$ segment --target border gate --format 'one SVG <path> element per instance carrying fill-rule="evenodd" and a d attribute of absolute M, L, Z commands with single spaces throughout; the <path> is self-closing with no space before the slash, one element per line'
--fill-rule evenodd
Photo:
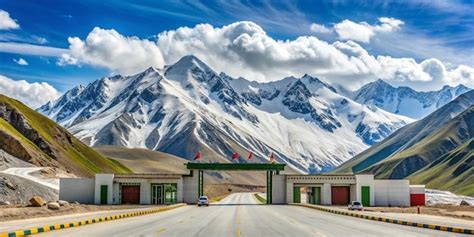
<path fill-rule="evenodd" d="M 272 204 L 272 176 L 275 174 L 279 174 L 280 171 L 283 171 L 286 164 L 269 163 L 241 163 L 243 164 L 235 163 L 194 163 L 188 162 L 186 168 L 192 171 L 196 170 L 198 174 L 198 197 L 203 195 L 204 178 L 203 175 L 205 170 L 220 171 L 266 171 L 266 179 L 267 193 L 266 204 Z"/>

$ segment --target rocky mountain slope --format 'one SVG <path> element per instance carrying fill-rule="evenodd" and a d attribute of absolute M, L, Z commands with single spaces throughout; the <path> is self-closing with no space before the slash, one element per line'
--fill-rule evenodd
<path fill-rule="evenodd" d="M 441 188 L 464 193 L 463 188 L 467 186 L 461 184 L 465 181 L 472 179 L 472 156 L 463 151 L 468 151 L 470 141 L 474 134 L 474 90 L 471 90 L 437 110 L 423 119 L 399 129 L 387 138 L 341 165 L 333 172 L 369 172 L 374 173 L 380 178 L 388 178 L 392 179 L 411 178 L 416 182 L 428 183 L 429 188 Z M 439 173 L 440 166 L 444 168 L 443 173 Z"/>
<path fill-rule="evenodd" d="M 203 153 L 203 160 L 227 162 L 234 151 L 242 155 L 237 162 L 246 162 L 246 156 L 249 151 L 254 153 L 254 162 L 267 162 L 269 153 L 274 152 L 279 162 L 284 162 L 301 171 L 307 171 L 311 164 L 318 171 L 329 170 L 387 136 L 392 132 L 413 120 L 403 116 L 395 115 L 374 107 L 367 107 L 337 93 L 333 87 L 313 77 L 306 75 L 300 78 L 289 77 L 276 82 L 264 83 L 252 82 L 242 78 L 234 79 L 223 73 L 218 74 L 197 58 L 193 56 L 186 56 L 174 64 L 159 70 L 152 68 L 133 76 L 121 76 L 105 77 L 86 86 L 79 86 L 69 91 L 56 101 L 44 105 L 38 110 L 65 127 L 78 138 L 90 145 L 114 145 L 132 148 L 145 148 L 164 152 L 189 159 L 200 149 Z"/>
<path fill-rule="evenodd" d="M 471 138 L 463 144 L 455 149 L 441 156 L 422 169 L 409 176 L 409 178 L 412 182 L 417 183 L 425 184 L 429 187 L 435 187 L 442 190 L 448 190 L 457 193 L 469 196 L 474 196 L 474 139 Z"/>
<path fill-rule="evenodd" d="M 127 168 L 120 164 L 103 156 L 78 140 L 65 129 L 46 117 L 29 108 L 20 102 L 0 94 L 0 148 L 9 154 L 13 156 L 36 166 L 45 167 L 49 167 L 79 176 L 90 176 L 95 173 L 100 172 L 130 172 Z M 52 173 L 59 173 L 59 171 L 52 171 Z"/>
<path fill-rule="evenodd" d="M 437 91 L 421 92 L 417 91 L 405 86 L 395 87 L 380 79 L 376 81 L 366 84 L 356 91 L 352 92 L 345 92 L 353 100 L 363 104 L 375 106 L 389 112 L 406 116 L 415 119 L 420 119 L 446 104 L 458 96 L 470 90 L 471 89 L 461 85 L 455 87 L 445 86 L 441 89 Z"/>

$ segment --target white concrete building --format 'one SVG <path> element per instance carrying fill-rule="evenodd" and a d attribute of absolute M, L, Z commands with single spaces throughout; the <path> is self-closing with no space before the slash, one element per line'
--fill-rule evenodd
<path fill-rule="evenodd" d="M 309 203 L 325 205 L 346 205 L 351 201 L 360 201 L 365 206 L 410 206 L 410 186 L 408 180 L 376 180 L 372 174 L 326 174 L 322 175 L 273 175 L 273 188 L 272 192 L 273 198 L 273 203 L 278 204 L 306 202 Z M 303 200 L 302 195 L 308 197 Z"/>
<path fill-rule="evenodd" d="M 346 205 L 351 201 L 360 201 L 365 206 L 410 206 L 410 201 L 416 200 L 416 205 L 424 204 L 424 186 L 410 189 L 409 180 L 376 180 L 372 174 L 330 174 L 312 175 L 278 174 L 284 171 L 284 164 L 231 164 L 188 163 L 189 174 L 185 175 L 179 174 L 96 174 L 94 179 L 60 178 L 60 199 L 70 201 L 77 201 L 81 203 L 110 204 L 153 204 L 157 205 L 179 203 L 195 203 L 198 197 L 203 194 L 203 174 L 205 170 L 240 170 L 267 171 L 267 199 L 269 203 L 282 204 L 304 202 L 325 205 Z"/>

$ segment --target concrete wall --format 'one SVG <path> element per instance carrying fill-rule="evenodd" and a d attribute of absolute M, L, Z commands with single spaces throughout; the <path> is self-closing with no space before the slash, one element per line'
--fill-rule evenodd
<path fill-rule="evenodd" d="M 183 189 L 183 202 L 186 203 L 190 204 L 194 204 L 197 202 L 198 196 L 198 172 L 199 171 L 195 170 L 192 172 L 192 176 L 183 176 Z"/>
<path fill-rule="evenodd" d="M 350 201 L 356 201 L 357 199 L 357 189 L 356 191 L 357 185 L 353 184 L 351 185 L 350 186 Z"/>
<path fill-rule="evenodd" d="M 183 188 L 182 190 L 183 183 L 181 179 L 160 179 L 138 178 L 116 178 L 114 181 L 114 194 L 113 196 L 114 204 L 120 204 L 120 183 L 136 183 L 140 184 L 140 204 L 151 204 L 151 184 L 156 184 L 177 183 L 177 202 L 183 202 Z"/>
<path fill-rule="evenodd" d="M 284 175 L 273 175 L 272 179 L 273 185 L 272 196 L 273 204 L 283 204 L 287 203 L 286 200 L 287 199 L 286 194 L 286 179 Z"/>
<path fill-rule="evenodd" d="M 286 175 L 286 200 L 288 204 L 294 202 L 293 197 L 293 186 L 310 187 L 321 187 L 321 204 L 326 205 L 332 205 L 331 196 L 331 185 L 344 186 L 351 186 L 352 191 L 352 186 L 356 186 L 356 179 L 354 175 Z M 355 194 L 351 194 L 351 199 L 353 195 L 357 195 Z"/>
<path fill-rule="evenodd" d="M 108 186 L 107 199 L 107 204 L 113 204 L 114 202 L 114 198 L 113 193 L 114 195 L 113 188 L 113 184 L 114 174 L 96 174 L 95 177 L 95 196 L 94 200 L 95 204 L 100 204 L 100 195 L 101 185 L 106 185 Z"/>
<path fill-rule="evenodd" d="M 370 188 L 370 206 L 374 206 L 376 197 L 375 196 L 375 191 L 374 176 L 371 174 L 357 174 L 356 176 L 355 174 L 356 182 L 356 200 L 352 200 L 355 201 L 362 201 L 362 186 L 369 186 Z"/>
<path fill-rule="evenodd" d="M 74 202 L 76 201 L 80 203 L 87 204 L 93 204 L 94 202 L 95 180 L 91 178 L 60 178 L 60 182 L 59 197 L 60 200 L 64 200 L 70 202 Z"/>
<path fill-rule="evenodd" d="M 375 206 L 410 206 L 410 189 L 408 180 L 374 180 L 375 188 Z"/>

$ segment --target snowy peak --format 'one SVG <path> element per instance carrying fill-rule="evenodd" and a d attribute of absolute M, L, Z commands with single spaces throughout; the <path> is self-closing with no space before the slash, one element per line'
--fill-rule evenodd
<path fill-rule="evenodd" d="M 425 116 L 449 102 L 458 96 L 470 90 L 470 89 L 462 85 L 455 87 L 446 86 L 437 91 L 421 92 L 416 91 L 409 87 L 404 86 L 394 87 L 388 83 L 380 79 L 378 80 L 367 84 L 363 86 L 358 90 L 351 93 L 345 93 L 354 100 L 360 103 L 372 106 L 375 106 L 392 113 L 403 115 L 415 119 L 419 119 Z"/>
<path fill-rule="evenodd" d="M 174 64 L 165 68 L 165 76 L 170 79 L 175 80 L 180 80 L 187 79 L 181 76 L 190 74 L 194 75 L 197 79 L 204 80 L 210 76 L 208 75 L 217 75 L 212 69 L 199 59 L 192 55 L 188 55 L 183 57 Z"/>
<path fill-rule="evenodd" d="M 166 152 L 190 159 L 200 146 L 211 152 L 210 159 L 220 162 L 235 151 L 252 151 L 257 159 L 264 162 L 270 152 L 276 153 L 280 162 L 284 162 L 301 171 L 307 171 L 310 165 L 319 171 L 331 169 L 389 134 L 412 120 L 402 116 L 392 114 L 379 109 L 370 108 L 340 94 L 330 85 L 310 75 L 305 75 L 301 78 L 289 77 L 274 82 L 260 83 L 242 78 L 235 79 L 223 73 L 217 73 L 195 56 L 190 55 L 182 58 L 177 62 L 160 70 L 151 67 L 137 75 L 105 77 L 91 83 L 85 87 L 75 88 L 56 101 L 41 107 L 40 111 L 69 129 L 74 135 L 90 145 L 113 145 L 144 148 Z"/>

